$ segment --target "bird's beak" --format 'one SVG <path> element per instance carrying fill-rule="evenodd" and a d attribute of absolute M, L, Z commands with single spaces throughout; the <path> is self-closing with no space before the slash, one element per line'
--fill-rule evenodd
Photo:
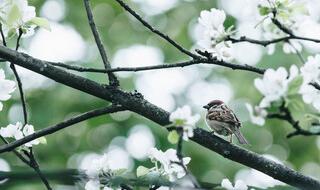
<path fill-rule="evenodd" d="M 208 109 L 210 108 L 208 107 L 210 106 L 206 105 L 204 106 L 203 107 L 203 108 Z"/>

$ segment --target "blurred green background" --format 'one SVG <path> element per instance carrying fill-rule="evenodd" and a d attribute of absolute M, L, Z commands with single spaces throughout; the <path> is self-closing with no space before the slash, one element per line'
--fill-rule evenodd
<path fill-rule="evenodd" d="M 276 120 L 267 120 L 265 126 L 261 127 L 251 124 L 248 120 L 248 113 L 244 106 L 245 101 L 257 105 L 262 97 L 253 85 L 253 80 L 260 75 L 244 71 L 235 71 L 223 67 L 199 65 L 168 70 L 118 74 L 122 88 L 129 91 L 137 89 L 150 101 L 169 111 L 186 104 L 192 106 L 193 112 L 197 112 L 204 116 L 204 112 L 201 108 L 211 97 L 225 100 L 237 113 L 243 122 L 242 131 L 252 145 L 244 147 L 259 154 L 271 155 L 292 168 L 306 174 L 320 179 L 320 138 L 299 136 L 287 140 L 286 135 L 294 129 L 286 123 Z M 47 136 L 47 145 L 38 145 L 34 149 L 42 170 L 60 170 L 83 167 L 92 155 L 115 151 L 117 164 L 127 166 L 134 172 L 138 165 L 152 166 L 144 150 L 153 145 L 162 150 L 173 147 L 167 140 L 167 131 L 156 124 L 136 114 L 123 112 L 89 120 Z M 34 36 L 23 39 L 21 43 L 23 51 L 43 59 L 91 67 L 102 68 L 102 64 L 89 27 L 82 0 L 52 1 L 30 0 L 28 4 L 35 5 L 38 15 L 48 18 L 51 23 L 52 32 L 37 30 Z M 189 59 L 162 39 L 150 32 L 125 11 L 115 1 L 91 0 L 96 22 L 113 67 L 122 66 L 140 66 L 152 64 L 168 64 Z M 107 105 L 107 102 L 45 79 L 25 70 L 20 70 L 26 90 L 29 115 L 29 123 L 34 125 L 37 130 L 56 124 L 76 114 Z M 170 36 L 187 49 L 195 48 L 195 27 L 200 11 L 223 5 L 215 1 L 179 1 L 151 3 L 149 8 L 147 1 L 137 0 L 128 4 L 154 26 Z M 248 180 L 265 187 L 277 183 L 239 164 L 226 159 L 190 141 L 184 144 L 183 154 L 192 158 L 189 168 L 200 181 L 220 183 L 223 178 Z M 266 50 L 255 45 L 252 53 L 250 49 L 243 49 L 247 57 L 255 56 L 251 64 L 264 68 L 284 66 L 288 69 L 291 64 L 301 65 L 297 56 L 284 54 L 279 47 L 274 55 L 266 55 Z M 15 90 L 14 98 L 4 103 L 4 108 L 0 115 L 0 123 L 2 127 L 23 119 L 18 93 Z M 0 189 L 20 190 L 35 189 L 44 189 L 40 180 L 28 181 L 9 181 L 0 185 Z M 12 171 L 21 171 L 30 170 L 11 153 L 3 153 L 0 157 L 8 162 Z M 78 181 L 75 186 L 69 181 L 49 181 L 55 189 L 82 189 L 83 181 Z M 101 83 L 106 83 L 106 76 L 101 74 L 76 73 Z M 237 19 L 229 15 L 226 25 L 237 25 Z M 203 119 L 197 123 L 199 127 L 206 128 Z M 14 38 L 10 41 L 14 45 Z"/>

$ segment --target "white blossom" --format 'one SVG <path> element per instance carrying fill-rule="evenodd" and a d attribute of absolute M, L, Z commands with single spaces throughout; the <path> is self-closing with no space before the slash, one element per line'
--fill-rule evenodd
<path fill-rule="evenodd" d="M 93 190 L 98 189 L 100 190 L 102 188 L 103 190 L 116 189 L 118 190 L 118 188 L 112 188 L 105 186 L 102 185 L 104 184 L 100 184 L 100 179 L 102 175 L 106 178 L 111 177 L 115 175 L 120 175 L 120 170 L 122 173 L 122 169 L 123 171 L 127 168 L 122 168 L 112 169 L 113 165 L 112 159 L 108 153 L 106 154 L 100 155 L 96 155 L 92 160 L 91 156 L 90 163 L 87 167 L 83 168 L 89 180 L 86 184 L 85 187 L 86 190 Z"/>
<path fill-rule="evenodd" d="M 276 70 L 272 69 L 267 69 L 262 79 L 260 78 L 255 79 L 254 82 L 255 87 L 257 88 L 264 97 L 261 101 L 259 107 L 264 108 L 269 107 L 272 102 L 277 101 L 286 96 L 286 94 L 288 87 L 289 83 L 298 75 L 298 68 L 294 65 L 292 65 L 290 69 L 290 73 L 288 76 L 288 73 L 285 68 L 281 67 Z"/>
<path fill-rule="evenodd" d="M 89 180 L 85 185 L 85 190 L 100 190 L 100 182 L 97 180 Z"/>
<path fill-rule="evenodd" d="M 248 188 L 248 187 L 242 180 L 238 180 L 236 181 L 234 187 L 232 184 L 229 179 L 226 178 L 222 180 L 221 185 L 224 188 L 228 190 L 247 190 Z"/>
<path fill-rule="evenodd" d="M 304 3 L 294 0 L 261 0 L 258 6 L 262 14 L 260 20 L 262 21 L 261 28 L 263 32 L 263 36 L 264 40 L 270 40 L 283 37 L 287 35 L 277 26 L 272 22 L 272 19 L 275 18 L 283 25 L 291 30 L 296 31 L 300 29 L 300 23 L 305 20 L 308 16 L 308 12 L 306 7 Z M 289 43 L 283 43 L 283 51 L 288 54 L 291 53 L 296 53 L 302 51 L 302 47 L 300 43 L 296 41 L 289 41 Z M 273 44 L 268 46 L 268 54 L 273 54 L 275 45 Z M 274 9 L 278 10 L 274 18 L 273 9 Z"/>
<path fill-rule="evenodd" d="M 304 102 L 308 104 L 312 104 L 316 109 L 320 111 L 320 91 L 312 86 L 307 84 L 303 84 L 301 87 L 299 92 L 301 93 L 302 97 Z"/>
<path fill-rule="evenodd" d="M 302 46 L 299 42 L 291 40 L 292 41 L 287 42 L 283 44 L 283 49 L 284 53 L 288 54 L 293 53 L 293 54 L 298 53 L 302 51 Z"/>
<path fill-rule="evenodd" d="M 15 82 L 10 80 L 7 80 L 6 81 L 4 72 L 1 68 L 0 71 L 0 111 L 1 111 L 3 107 L 3 103 L 2 105 L 1 101 L 5 101 L 11 98 L 11 94 L 15 89 Z"/>
<path fill-rule="evenodd" d="M 33 125 L 26 124 L 23 129 L 22 131 L 24 135 L 25 136 L 26 136 L 30 135 L 34 133 L 34 129 Z M 27 147 L 32 147 L 34 145 L 38 145 L 40 143 L 39 139 L 35 139 L 35 140 L 29 142 L 24 145 Z"/>
<path fill-rule="evenodd" d="M 267 115 L 267 111 L 265 109 L 261 108 L 258 106 L 257 106 L 252 107 L 252 105 L 248 103 L 245 104 L 245 105 L 248 110 L 250 119 L 252 123 L 257 124 L 255 125 L 263 126 L 265 123 L 265 119 Z"/>
<path fill-rule="evenodd" d="M 314 86 L 309 85 L 310 82 L 314 82 L 319 83 L 320 81 L 320 54 L 313 56 L 308 57 L 308 59 L 306 63 L 300 68 L 301 74 L 303 78 L 303 83 L 301 87 L 299 92 L 302 96 L 304 102 L 308 104 L 310 104 L 318 110 L 320 110 L 320 91 L 313 87 Z"/>
<path fill-rule="evenodd" d="M 222 61 L 222 60 L 229 61 L 232 59 L 231 50 L 232 43 L 230 41 L 226 42 L 224 41 L 228 35 L 229 36 L 232 32 L 231 31 L 232 27 L 230 28 L 226 31 L 224 26 L 223 24 L 226 18 L 225 12 L 221 10 L 215 9 L 214 8 L 209 11 L 205 10 L 200 12 L 200 16 L 198 20 L 199 23 L 203 29 L 203 36 L 201 40 L 199 40 L 198 45 L 206 51 L 210 53 L 211 53 L 212 56 L 217 58 L 217 60 Z"/>
<path fill-rule="evenodd" d="M 0 130 L 0 134 L 2 137 L 9 138 L 15 138 L 17 140 L 21 139 L 22 137 L 23 139 L 23 134 L 21 130 L 23 125 L 22 124 L 21 122 L 18 122 L 14 125 L 10 124 L 6 127 L 1 127 Z"/>
<path fill-rule="evenodd" d="M 91 178 L 96 178 L 98 177 L 100 173 L 110 173 L 112 172 L 109 166 L 110 162 L 109 163 L 108 155 L 106 154 L 104 154 L 98 158 L 92 160 L 92 162 L 89 168 L 86 169 L 86 174 Z"/>
<path fill-rule="evenodd" d="M 179 162 L 179 158 L 177 157 L 177 153 L 175 149 L 168 149 L 167 151 L 163 152 L 160 150 L 155 149 L 157 148 L 153 148 L 150 150 L 150 154 L 149 156 L 152 162 L 158 162 L 162 165 L 161 166 L 160 168 L 156 168 L 159 172 L 168 177 L 170 181 L 175 181 L 180 178 L 181 178 L 186 175 L 186 174 L 183 167 L 176 163 L 174 162 Z M 190 162 L 191 158 L 189 157 L 184 157 L 182 160 L 184 166 L 186 167 L 186 165 Z"/>
<path fill-rule="evenodd" d="M 268 11 L 264 13 L 266 14 L 271 18 L 275 17 L 274 16 L 273 12 L 272 14 L 272 9 L 276 9 L 277 11 L 277 15 L 276 13 L 275 18 L 288 27 L 292 26 L 297 23 L 300 19 L 309 14 L 306 7 L 304 2 L 303 1 L 291 0 L 260 0 L 258 7 L 261 9 L 262 8 L 268 8 Z"/>
<path fill-rule="evenodd" d="M 199 114 L 193 115 L 192 114 L 190 106 L 189 106 L 186 105 L 181 108 L 177 108 L 174 112 L 171 113 L 169 119 L 172 123 L 172 124 L 176 126 L 183 127 L 183 138 L 184 140 L 188 140 L 189 137 L 193 137 L 193 130 L 195 126 L 196 122 L 198 122 L 200 118 L 200 116 Z"/>
<path fill-rule="evenodd" d="M 309 56 L 305 64 L 300 68 L 301 73 L 302 77 L 303 75 L 304 83 L 315 82 L 320 82 L 320 54 L 318 54 L 314 56 Z"/>
<path fill-rule="evenodd" d="M 211 36 L 207 36 L 205 40 L 205 37 L 203 40 L 199 41 L 199 45 L 203 48 L 214 57 L 218 60 L 220 61 L 224 60 L 225 61 L 230 61 L 233 59 L 232 50 L 232 43 L 229 41 L 224 41 L 217 43 L 212 41 L 210 37 Z"/>
<path fill-rule="evenodd" d="M 32 125 L 26 124 L 23 128 L 23 124 L 21 122 L 17 122 L 15 125 L 11 124 L 10 124 L 6 127 L 1 127 L 0 130 L 0 135 L 6 138 L 13 138 L 16 140 L 18 140 L 26 136 L 30 135 L 34 133 L 34 128 Z M 24 146 L 28 147 L 32 147 L 33 145 L 37 145 L 41 142 L 40 141 L 39 139 L 34 139 L 36 140 L 33 140 L 24 144 Z"/>
<path fill-rule="evenodd" d="M 223 25 L 224 22 L 226 18 L 225 12 L 222 10 L 220 10 L 213 8 L 209 11 L 206 10 L 202 11 L 201 10 L 200 16 L 198 20 L 200 24 L 204 27 L 207 32 L 210 33 L 210 36 L 215 39 L 218 39 L 224 36 L 225 34 L 225 29 Z"/>
<path fill-rule="evenodd" d="M 0 19 L 4 29 L 5 33 L 10 36 L 18 31 L 18 29 L 21 29 L 24 34 L 28 33 L 29 34 L 33 34 L 33 29 L 37 26 L 41 26 L 45 28 L 49 29 L 49 25 L 46 19 L 36 17 L 35 7 L 31 6 L 28 5 L 28 1 L 26 0 L 3 0 L 1 1 L 0 2 Z"/>

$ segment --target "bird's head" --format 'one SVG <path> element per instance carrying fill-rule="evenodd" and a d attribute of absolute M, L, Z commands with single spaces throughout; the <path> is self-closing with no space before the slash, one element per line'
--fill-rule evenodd
<path fill-rule="evenodd" d="M 211 108 L 214 108 L 223 104 L 224 102 L 220 100 L 214 100 L 212 101 L 211 101 L 206 105 L 202 107 L 208 110 Z"/>

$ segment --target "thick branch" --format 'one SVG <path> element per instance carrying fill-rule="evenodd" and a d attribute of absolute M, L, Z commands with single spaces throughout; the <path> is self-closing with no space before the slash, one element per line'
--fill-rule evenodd
<path fill-rule="evenodd" d="M 51 65 L 47 62 L 33 58 L 25 54 L 19 53 L 4 47 L 0 47 L 0 57 L 21 66 L 45 76 L 65 85 L 100 98 L 110 101 L 115 101 L 126 108 L 143 116 L 163 126 L 170 124 L 169 119 L 169 113 L 162 109 L 150 103 L 141 97 L 134 94 L 125 92 L 121 90 L 110 87 L 106 87 L 102 86 L 97 83 L 79 76 L 72 74 Z M 193 141 L 229 159 L 260 171 L 276 179 L 293 186 L 304 189 L 320 189 L 320 183 L 312 178 L 303 175 L 285 166 L 265 158 L 257 154 L 231 144 L 203 129 L 197 128 L 194 133 Z"/>
<path fill-rule="evenodd" d="M 99 35 L 98 31 L 94 22 L 93 15 L 90 7 L 90 3 L 89 0 L 84 0 L 84 3 L 88 19 L 90 27 L 92 32 L 98 48 L 106 70 L 111 68 L 105 49 Z M 113 86 L 119 86 L 119 82 L 116 77 L 113 73 L 108 73 L 108 76 L 110 81 L 110 85 Z"/>
<path fill-rule="evenodd" d="M 20 146 L 26 143 L 36 139 L 40 137 L 48 135 L 75 124 L 89 119 L 109 113 L 113 113 L 115 112 L 122 111 L 125 109 L 121 106 L 112 106 L 104 108 L 98 109 L 97 109 L 87 112 L 77 116 L 71 118 L 56 125 L 37 131 L 36 132 L 21 139 L 15 141 L 9 144 L 1 146 L 0 149 L 0 153 L 11 151 Z"/>

